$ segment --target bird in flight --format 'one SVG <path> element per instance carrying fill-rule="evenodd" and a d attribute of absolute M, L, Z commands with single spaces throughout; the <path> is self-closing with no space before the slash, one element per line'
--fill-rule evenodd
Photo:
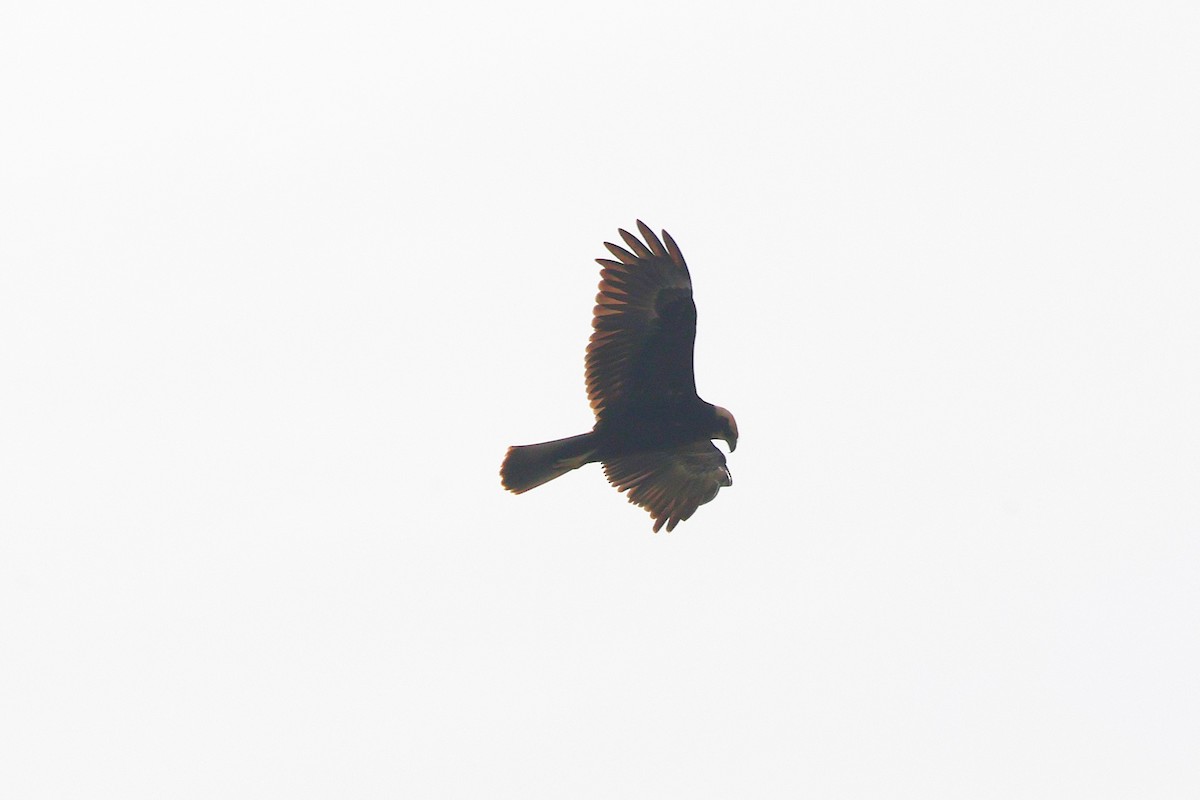
<path fill-rule="evenodd" d="M 614 259 L 596 259 L 602 268 L 593 321 L 593 330 L 586 353 L 586 387 L 596 422 L 591 432 L 563 439 L 509 448 L 501 467 L 502 486 L 518 495 L 591 462 L 601 462 L 608 481 L 621 492 L 628 491 L 628 501 L 646 509 L 654 520 L 653 530 L 673 530 L 680 521 L 689 519 L 699 506 L 713 500 L 721 487 L 733 484 L 725 456 L 711 441 L 723 438 L 731 453 L 737 448 L 738 430 L 731 412 L 700 399 L 695 388 L 693 354 L 697 317 L 689 272 L 679 247 L 665 230 L 661 240 L 640 220 L 636 223 L 642 239 L 624 230 L 618 231 L 627 248 L 605 242 Z"/>

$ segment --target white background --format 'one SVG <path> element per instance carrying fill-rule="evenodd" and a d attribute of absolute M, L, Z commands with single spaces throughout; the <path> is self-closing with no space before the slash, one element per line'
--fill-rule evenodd
<path fill-rule="evenodd" d="M 0 527 L 0 793 L 7 797 L 868 798 L 1197 797 L 1200 747 L 1200 268 L 1200 11 L 1195 3 L 675 3 L 59 3 L 15 4 L 0 15 Z M 581 371 L 602 246 L 639 217 L 674 234 L 691 264 L 700 316 L 695 369 L 702 397 L 733 410 L 742 429 L 732 486 L 668 536 L 589 467 L 519 498 L 500 491 L 497 470 L 506 445 L 571 435 L 591 427 Z"/>

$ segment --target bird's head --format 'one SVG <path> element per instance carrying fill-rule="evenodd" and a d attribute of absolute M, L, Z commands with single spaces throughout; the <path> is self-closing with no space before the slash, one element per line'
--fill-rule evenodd
<path fill-rule="evenodd" d="M 714 407 L 718 422 L 718 427 L 717 434 L 712 438 L 718 438 L 723 439 L 727 444 L 731 453 L 736 449 L 738 437 L 738 430 L 736 422 L 733 416 L 727 409 L 720 407 Z"/>

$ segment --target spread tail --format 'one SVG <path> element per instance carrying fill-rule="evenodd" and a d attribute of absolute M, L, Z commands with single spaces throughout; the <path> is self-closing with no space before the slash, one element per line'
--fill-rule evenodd
<path fill-rule="evenodd" d="M 594 434 L 590 432 L 572 437 L 536 444 L 510 447 L 501 466 L 500 474 L 504 488 L 515 493 L 522 493 L 554 479 L 595 459 Z"/>

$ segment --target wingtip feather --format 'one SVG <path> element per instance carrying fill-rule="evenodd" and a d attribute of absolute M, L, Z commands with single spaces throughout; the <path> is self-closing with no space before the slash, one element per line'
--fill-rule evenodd
<path fill-rule="evenodd" d="M 651 251 L 654 255 L 662 257 L 670 257 L 662 243 L 652 229 L 639 219 L 637 222 L 637 226 Z"/>
<path fill-rule="evenodd" d="M 609 252 L 623 263 L 628 264 L 633 264 L 637 262 L 637 257 L 632 253 L 619 246 L 609 242 L 604 242 L 604 246 L 609 250 Z"/>
<path fill-rule="evenodd" d="M 644 243 L 635 236 L 624 229 L 619 229 L 619 234 L 632 251 L 642 258 L 647 258 L 652 256 L 651 252 Z"/>
<path fill-rule="evenodd" d="M 666 248 L 673 262 L 679 266 L 685 266 L 685 261 L 681 251 L 677 244 L 665 229 L 662 233 Z"/>

